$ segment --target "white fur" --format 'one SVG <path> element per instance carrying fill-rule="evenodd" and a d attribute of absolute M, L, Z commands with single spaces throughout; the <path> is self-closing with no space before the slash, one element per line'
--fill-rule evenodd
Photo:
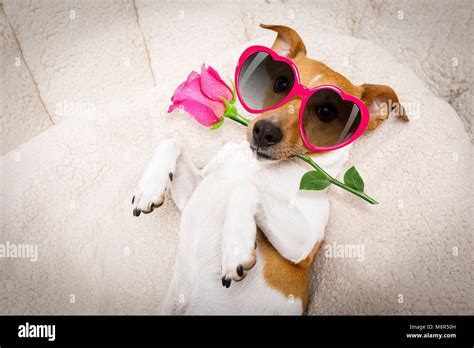
<path fill-rule="evenodd" d="M 152 161 L 143 175 L 137 196 L 142 198 L 135 202 L 135 208 L 148 207 L 149 202 L 142 202 L 143 197 L 163 197 L 169 171 L 175 169 L 171 190 L 173 198 L 182 211 L 179 244 L 172 281 L 166 298 L 162 306 L 162 313 L 185 314 L 302 314 L 302 298 L 287 297 L 267 284 L 263 276 L 263 260 L 257 247 L 256 251 L 256 264 L 240 282 L 236 271 L 237 266 L 250 260 L 255 249 L 256 225 L 260 227 L 268 239 L 281 255 L 295 264 L 304 259 L 312 249 L 317 241 L 324 239 L 324 231 L 328 219 L 329 207 L 326 191 L 299 191 L 299 182 L 302 175 L 311 168 L 300 160 L 295 159 L 278 162 L 259 161 L 251 151 L 247 142 L 226 144 L 202 171 L 197 170 L 186 155 L 185 146 L 176 139 L 168 139 L 160 144 Z M 338 175 L 347 160 L 349 147 L 314 158 L 332 175 Z M 228 289 L 222 285 L 222 275 L 234 279 Z"/>
<path fill-rule="evenodd" d="M 139 183 L 138 190 L 139 193 L 134 197 L 134 203 L 136 208 L 145 212 L 150 212 L 152 209 L 151 204 L 159 205 L 163 203 L 165 191 L 170 180 L 169 174 L 175 172 L 176 158 L 180 155 L 181 149 L 175 139 L 171 138 L 161 142 L 156 149 L 154 156 L 141 178 Z"/>

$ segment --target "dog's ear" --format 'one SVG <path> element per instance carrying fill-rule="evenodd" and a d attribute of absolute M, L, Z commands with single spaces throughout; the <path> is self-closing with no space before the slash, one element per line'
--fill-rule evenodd
<path fill-rule="evenodd" d="M 279 25 L 270 25 L 260 24 L 261 28 L 272 30 L 278 33 L 278 36 L 273 44 L 272 49 L 282 56 L 285 56 L 291 59 L 301 54 L 306 56 L 306 48 L 301 38 L 298 33 L 294 30 L 288 27 Z"/>
<path fill-rule="evenodd" d="M 377 128 L 390 115 L 402 117 L 400 118 L 408 123 L 409 120 L 404 108 L 399 102 L 398 97 L 392 88 L 382 85 L 364 84 L 360 86 L 361 90 L 361 99 L 367 107 L 370 115 L 370 120 L 367 129 L 371 130 Z"/>

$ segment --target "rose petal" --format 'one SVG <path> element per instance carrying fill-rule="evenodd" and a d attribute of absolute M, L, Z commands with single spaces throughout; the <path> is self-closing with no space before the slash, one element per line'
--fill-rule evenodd
<path fill-rule="evenodd" d="M 200 76 L 197 72 L 193 71 L 188 75 L 188 76 L 186 81 L 185 81 L 178 86 L 175 91 L 171 99 L 173 101 L 178 101 L 176 102 L 182 101 L 187 99 L 186 96 L 186 88 L 195 80 L 200 78 Z"/>
<path fill-rule="evenodd" d="M 186 83 L 179 86 L 172 98 L 173 103 L 181 103 L 190 100 L 194 100 L 199 102 L 211 108 L 214 112 L 219 117 L 223 115 L 225 111 L 225 106 L 221 100 L 217 101 L 212 100 L 208 98 L 202 93 L 201 89 L 200 78 L 199 74 L 195 73 L 191 73 Z"/>
<path fill-rule="evenodd" d="M 201 77 L 200 81 L 201 85 L 201 89 L 205 96 L 213 100 L 217 101 L 221 101 L 220 96 L 230 102 L 233 98 L 233 92 L 229 87 L 221 78 L 215 69 L 210 66 L 206 69 L 204 64 L 201 69 Z"/>
<path fill-rule="evenodd" d="M 169 106 L 168 110 L 166 111 L 169 113 L 173 111 L 178 107 L 179 107 L 179 103 L 177 103 L 173 102 L 173 104 Z"/>
<path fill-rule="evenodd" d="M 181 107 L 188 113 L 197 121 L 201 124 L 207 127 L 211 127 L 212 126 L 220 121 L 220 119 L 209 106 L 203 104 L 198 101 L 192 100 L 187 100 L 180 103 L 177 103 L 170 106 L 171 111 L 176 108 Z"/>

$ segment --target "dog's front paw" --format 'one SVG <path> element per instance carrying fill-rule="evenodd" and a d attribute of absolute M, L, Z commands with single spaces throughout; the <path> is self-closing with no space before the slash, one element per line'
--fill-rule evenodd
<path fill-rule="evenodd" d="M 231 249 L 224 253 L 222 263 L 222 285 L 228 288 L 230 287 L 232 280 L 236 281 L 240 281 L 245 277 L 249 270 L 253 268 L 256 263 L 256 255 L 255 248 L 244 248 L 234 247 Z"/>
<path fill-rule="evenodd" d="M 158 208 L 162 206 L 164 202 L 166 189 L 170 181 L 172 181 L 172 173 L 169 173 L 168 178 L 162 178 L 156 177 L 154 181 L 150 181 L 142 180 L 139 186 L 137 194 L 133 196 L 132 200 L 133 210 L 133 215 L 137 217 L 142 213 L 147 214 L 151 212 L 156 208 Z"/>
<path fill-rule="evenodd" d="M 152 212 L 154 208 L 160 207 L 164 202 L 166 190 L 173 179 L 173 174 L 175 170 L 176 160 L 180 153 L 180 148 L 176 138 L 171 138 L 160 142 L 151 161 L 142 176 L 139 183 L 137 193 L 132 197 L 133 215 L 138 217 L 141 213 L 148 213 Z"/>
<path fill-rule="evenodd" d="M 132 197 L 133 215 L 137 217 L 143 212 L 145 214 L 151 213 L 154 209 L 162 206 L 164 202 L 165 196 L 165 189 L 161 192 L 152 190 L 145 190 L 143 191 L 139 190 L 137 194 Z"/>

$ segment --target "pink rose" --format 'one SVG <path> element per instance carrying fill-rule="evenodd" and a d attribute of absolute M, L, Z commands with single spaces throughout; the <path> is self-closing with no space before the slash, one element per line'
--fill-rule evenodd
<path fill-rule="evenodd" d="M 226 106 L 222 99 L 223 97 L 226 101 L 231 102 L 234 96 L 232 91 L 229 87 L 221 78 L 215 69 L 209 66 L 207 69 L 204 65 L 201 68 L 201 75 L 193 71 L 189 75 L 186 81 L 179 85 L 172 97 L 172 104 L 167 111 L 170 112 L 177 108 L 182 108 L 188 113 L 197 121 L 203 125 L 209 127 L 213 126 L 220 122 L 226 110 Z"/>

